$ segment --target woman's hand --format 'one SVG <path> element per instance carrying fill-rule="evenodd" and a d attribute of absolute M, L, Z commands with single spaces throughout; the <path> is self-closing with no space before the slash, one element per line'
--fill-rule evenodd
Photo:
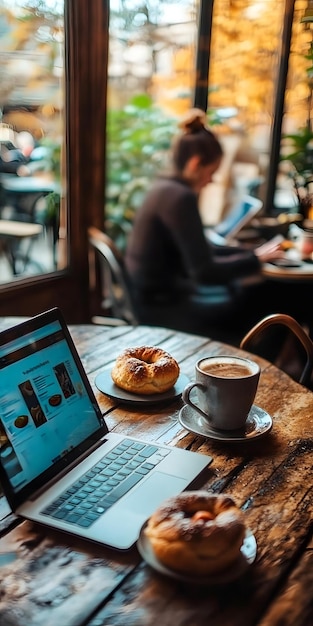
<path fill-rule="evenodd" d="M 254 251 L 256 255 L 261 263 L 268 262 L 275 259 L 284 258 L 285 254 L 281 244 L 283 243 L 284 239 L 282 235 L 277 235 L 272 239 L 265 243 L 257 247 Z"/>

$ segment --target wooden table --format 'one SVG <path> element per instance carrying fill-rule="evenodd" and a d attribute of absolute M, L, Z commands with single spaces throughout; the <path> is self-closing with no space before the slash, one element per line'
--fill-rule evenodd
<path fill-rule="evenodd" d="M 109 429 L 150 440 L 190 449 L 214 457 L 204 487 L 211 492 L 224 492 L 232 495 L 245 514 L 246 523 L 257 539 L 257 558 L 243 577 L 231 583 L 206 587 L 187 585 L 157 573 L 141 560 L 136 548 L 125 555 L 14 519 L 2 497 L 1 505 L 0 574 L 0 624 L 20 626 L 156 626 L 160 624 L 167 626 L 250 626 L 308 626 L 313 623 L 312 585 L 313 581 L 312 498 L 313 492 L 313 393 L 293 381 L 285 374 L 263 359 L 253 357 L 260 363 L 262 372 L 255 402 L 273 417 L 273 428 L 266 436 L 239 443 L 222 443 L 189 433 L 178 422 L 182 401 L 137 409 L 121 404 L 95 390 Z M 208 339 L 160 328 L 129 327 L 73 326 L 71 331 L 92 384 L 100 371 L 111 367 L 116 357 L 124 347 L 143 345 L 158 345 L 172 353 L 179 362 L 183 373 L 193 380 L 195 361 L 203 356 L 222 353 L 243 354 L 240 350 Z M 13 550 L 18 558 L 4 565 L 6 559 Z"/>

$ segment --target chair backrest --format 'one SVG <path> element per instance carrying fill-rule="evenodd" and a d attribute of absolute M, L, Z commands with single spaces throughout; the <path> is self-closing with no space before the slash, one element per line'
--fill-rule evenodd
<path fill-rule="evenodd" d="M 122 320 L 131 325 L 138 325 L 137 317 L 133 306 L 132 299 L 124 267 L 123 258 L 121 253 L 112 240 L 103 232 L 95 227 L 89 227 L 88 234 L 89 244 L 94 250 L 99 263 L 102 293 L 102 306 L 107 316 Z"/>
<path fill-rule="evenodd" d="M 262 319 L 248 331 L 241 341 L 240 348 L 253 351 L 255 353 L 261 352 L 256 346 L 256 339 L 263 338 L 264 334 L 270 327 L 279 325 L 288 328 L 288 335 L 283 346 L 280 351 L 280 357 L 276 360 L 275 364 L 285 371 L 290 372 L 290 362 L 294 357 L 295 354 L 289 344 L 288 349 L 286 342 L 291 339 L 296 340 L 302 346 L 302 350 L 305 356 L 305 364 L 300 366 L 300 372 L 292 376 L 294 378 L 304 386 L 311 387 L 311 379 L 313 367 L 313 343 L 309 336 L 301 325 L 292 317 L 286 314 L 274 313 L 276 314 L 269 315 Z"/>

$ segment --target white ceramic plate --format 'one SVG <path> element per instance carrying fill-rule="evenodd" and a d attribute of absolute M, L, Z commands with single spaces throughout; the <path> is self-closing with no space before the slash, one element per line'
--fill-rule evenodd
<path fill-rule="evenodd" d="M 257 550 L 257 545 L 255 537 L 249 528 L 246 533 L 239 557 L 235 564 L 230 568 L 222 572 L 209 576 L 189 576 L 168 568 L 157 559 L 152 548 L 149 540 L 146 536 L 144 530 L 146 526 L 147 522 L 142 527 L 137 543 L 137 547 L 140 554 L 145 561 L 149 565 L 155 570 L 160 573 L 176 580 L 184 582 L 189 584 L 206 585 L 224 584 L 235 580 L 244 574 L 256 558 Z"/>
<path fill-rule="evenodd" d="M 99 391 L 118 401 L 129 404 L 136 404 L 140 405 L 147 404 L 157 404 L 169 400 L 173 400 L 179 397 L 185 387 L 190 381 L 186 375 L 180 374 L 174 386 L 166 392 L 161 394 L 145 395 L 136 394 L 123 390 L 115 385 L 111 377 L 111 370 L 105 370 L 96 376 L 95 380 L 95 384 Z"/>
<path fill-rule="evenodd" d="M 188 431 L 216 440 L 228 442 L 240 442 L 250 440 L 265 435 L 272 427 L 272 418 L 266 411 L 255 405 L 253 405 L 248 417 L 245 429 L 243 430 L 224 431 L 211 428 L 205 418 L 200 415 L 197 411 L 188 405 L 184 405 L 179 414 L 179 420 L 182 426 Z"/>

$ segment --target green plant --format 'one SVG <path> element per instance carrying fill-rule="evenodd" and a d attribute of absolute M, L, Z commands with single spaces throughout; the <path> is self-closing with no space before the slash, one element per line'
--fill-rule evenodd
<path fill-rule="evenodd" d="M 313 182 L 313 133 L 310 127 L 306 127 L 299 129 L 298 133 L 284 135 L 283 139 L 291 144 L 293 151 L 281 155 L 281 161 L 287 161 L 291 164 L 291 168 L 288 173 L 292 179 L 295 192 L 298 200 L 299 206 L 305 210 L 305 205 L 310 199 L 309 197 L 312 191 L 311 186 Z"/>
<path fill-rule="evenodd" d="M 142 203 L 143 199 L 152 180 L 160 170 L 167 170 L 169 149 L 174 135 L 177 131 L 178 118 L 168 116 L 153 103 L 152 99 L 146 93 L 133 97 L 123 109 L 109 109 L 107 117 L 107 142 L 105 226 L 107 232 L 121 250 L 124 250 L 128 234 L 131 228 L 135 213 Z M 213 123 L 219 123 L 217 118 L 213 111 L 208 114 Z"/>
<path fill-rule="evenodd" d="M 132 224 L 135 212 L 141 204 L 150 182 L 154 177 L 157 171 L 166 167 L 166 156 L 174 133 L 177 127 L 177 120 L 166 116 L 156 107 L 148 95 L 139 95 L 132 98 L 128 105 L 121 109 L 109 109 L 107 117 L 107 123 L 106 204 L 105 208 L 106 230 L 120 248 L 124 249 L 127 236 Z"/>
<path fill-rule="evenodd" d="M 46 148 L 47 153 L 42 162 L 41 169 L 50 173 L 53 174 L 53 178 L 56 183 L 59 183 L 61 178 L 61 145 L 57 143 L 49 138 L 44 138 L 40 143 L 41 146 Z M 46 225 L 53 225 L 58 223 L 59 217 L 61 196 L 59 191 L 55 190 L 46 196 L 46 209 L 44 218 Z"/>

